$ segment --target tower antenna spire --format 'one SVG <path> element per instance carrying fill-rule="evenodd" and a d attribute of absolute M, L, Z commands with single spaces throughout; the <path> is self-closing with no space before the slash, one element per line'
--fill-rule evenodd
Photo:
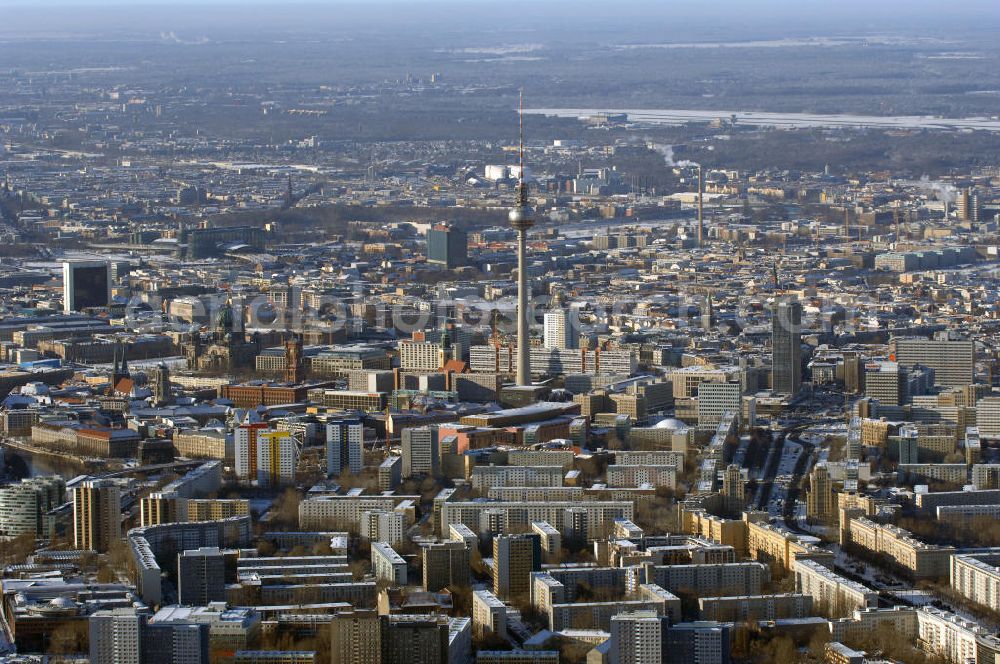
<path fill-rule="evenodd" d="M 523 111 L 523 86 L 519 91 L 519 105 L 518 109 L 519 131 L 519 148 L 518 155 L 519 167 L 518 190 L 518 203 L 524 208 L 527 204 L 527 194 L 525 184 L 524 159 L 524 134 Z"/>

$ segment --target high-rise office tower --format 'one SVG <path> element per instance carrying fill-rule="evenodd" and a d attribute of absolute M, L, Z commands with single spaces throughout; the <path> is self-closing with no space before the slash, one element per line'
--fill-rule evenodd
<path fill-rule="evenodd" d="M 862 375 L 861 359 L 859 355 L 856 351 L 844 351 L 843 354 L 844 391 L 849 394 L 855 394 L 860 392 L 862 384 Z"/>
<path fill-rule="evenodd" d="M 517 601 L 526 599 L 530 592 L 530 573 L 541 568 L 541 545 L 540 536 L 534 533 L 521 533 L 523 534 L 499 535 L 493 539 L 494 578 L 493 591 L 496 596 L 506 601 Z"/>
<path fill-rule="evenodd" d="M 547 348 L 570 349 L 575 347 L 572 322 L 566 310 L 561 308 L 544 314 L 544 346 Z"/>
<path fill-rule="evenodd" d="M 509 214 L 509 218 L 512 228 L 517 231 L 518 285 L 517 330 L 517 359 L 516 382 L 518 386 L 531 385 L 530 353 L 529 342 L 528 282 L 527 278 L 526 251 L 527 232 L 534 225 L 533 212 L 528 203 L 527 189 L 524 166 L 523 111 L 523 105 L 519 105 L 519 125 L 520 131 L 519 156 L 518 199 L 516 204 Z"/>
<path fill-rule="evenodd" d="M 352 474 L 361 473 L 364 465 L 363 444 L 363 422 L 358 419 L 345 419 L 328 422 L 326 428 L 326 443 L 327 477 L 338 477 L 346 467 Z"/>
<path fill-rule="evenodd" d="M 623 613 L 613 616 L 610 622 L 610 642 L 608 652 L 608 664 L 662 664 L 663 636 L 668 624 L 666 619 L 653 611 L 635 611 Z"/>
<path fill-rule="evenodd" d="M 122 537 L 121 522 L 121 495 L 119 486 L 111 480 L 88 480 L 73 489 L 74 547 L 78 549 L 105 552 Z"/>
<path fill-rule="evenodd" d="M 438 431 L 436 427 L 425 426 L 404 429 L 401 435 L 402 459 L 402 474 L 405 479 L 418 475 L 428 475 L 434 477 L 440 476 L 440 455 Z"/>
<path fill-rule="evenodd" d="M 29 477 L 20 482 L 0 487 L 0 538 L 12 538 L 22 535 L 30 535 L 38 537 L 48 536 L 49 521 L 46 516 L 51 510 L 63 505 L 65 496 L 65 482 L 61 477 Z"/>
<path fill-rule="evenodd" d="M 809 489 L 807 493 L 807 518 L 811 521 L 823 523 L 832 520 L 836 515 L 836 510 L 831 477 L 826 464 L 820 463 L 815 466 L 809 476 Z"/>
<path fill-rule="evenodd" d="M 428 229 L 426 236 L 427 246 L 427 262 L 442 265 L 450 269 L 466 265 L 468 261 L 468 234 L 463 230 L 447 224 L 437 224 Z"/>
<path fill-rule="evenodd" d="M 181 604 L 193 606 L 206 606 L 209 602 L 225 601 L 225 566 L 224 557 L 219 547 L 202 547 L 202 548 L 186 550 L 178 554 L 178 600 Z"/>
<path fill-rule="evenodd" d="M 337 613 L 331 618 L 331 664 L 368 664 L 381 661 L 380 618 L 375 610 L 354 610 Z"/>
<path fill-rule="evenodd" d="M 959 220 L 970 222 L 979 222 L 980 210 L 978 192 L 973 188 L 968 188 L 961 191 L 957 197 L 956 206 L 956 212 Z"/>
<path fill-rule="evenodd" d="M 879 362 L 867 365 L 864 372 L 865 395 L 878 401 L 881 406 L 903 406 L 909 399 L 909 370 L 895 362 Z"/>
<path fill-rule="evenodd" d="M 62 264 L 63 272 L 63 299 L 64 311 L 68 313 L 94 307 L 107 307 L 111 301 L 111 264 L 106 261 L 67 261 Z"/>
<path fill-rule="evenodd" d="M 734 506 L 742 507 L 744 501 L 746 482 L 742 468 L 736 464 L 731 464 L 725 469 L 723 480 L 723 496 Z"/>
<path fill-rule="evenodd" d="M 423 586 L 425 590 L 432 592 L 438 591 L 452 586 L 464 586 L 469 584 L 470 564 L 470 552 L 468 546 L 461 540 L 422 545 L 422 560 Z"/>
<path fill-rule="evenodd" d="M 772 310 L 772 384 L 775 393 L 796 396 L 801 389 L 801 326 L 802 304 L 795 300 L 785 300 L 777 303 Z"/>
<path fill-rule="evenodd" d="M 269 487 L 293 485 L 299 456 L 299 442 L 287 431 L 263 431 L 258 433 L 257 440 L 257 480 L 259 485 Z"/>
<path fill-rule="evenodd" d="M 738 420 L 742 422 L 742 385 L 737 382 L 723 382 L 705 381 L 699 385 L 697 409 L 699 427 L 713 428 L 718 426 L 724 415 L 728 413 L 736 416 Z"/>
<path fill-rule="evenodd" d="M 935 384 L 945 387 L 962 387 L 974 383 L 975 355 L 974 341 L 966 339 L 954 339 L 944 335 L 931 339 L 920 337 L 893 337 L 889 343 L 890 357 L 894 357 L 898 364 L 905 367 L 912 367 L 916 365 L 926 366 L 934 370 Z"/>

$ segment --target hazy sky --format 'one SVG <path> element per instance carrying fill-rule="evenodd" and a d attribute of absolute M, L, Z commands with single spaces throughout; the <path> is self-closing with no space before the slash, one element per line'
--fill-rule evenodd
<path fill-rule="evenodd" d="M 629 6 L 643 6 L 694 14 L 705 11 L 721 10 L 748 13 L 779 10 L 803 14 L 808 13 L 820 16 L 830 13 L 841 13 L 845 10 L 878 13 L 898 12 L 903 16 L 916 12 L 928 12 L 937 11 L 954 16 L 966 12 L 992 10 L 988 13 L 996 14 L 997 0 L 841 0 L 834 2 L 827 0 L 716 0 L 701 5 L 684 0 L 625 0 L 610 4 L 602 1 L 590 2 L 586 0 L 503 0 L 502 4 L 508 8 L 514 6 L 537 7 L 541 5 L 565 4 L 584 9 L 590 3 L 592 9 L 603 7 L 621 8 Z M 422 4 L 497 5 L 499 0 L 375 0 L 0 0 L 0 6 L 64 6 L 68 7 L 125 6 L 230 5 L 268 5 L 277 7 L 303 4 L 320 5 Z"/>
<path fill-rule="evenodd" d="M 682 23 L 694 28 L 735 30 L 734 39 L 742 28 L 778 34 L 830 34 L 841 30 L 854 33 L 919 33 L 944 37 L 959 28 L 989 34 L 1000 26 L 1000 0 L 712 0 L 700 3 L 683 0 L 425 0 L 0 0 L 7 16 L 0 16 L 0 33 L 25 35 L 56 30 L 149 28 L 203 30 L 248 28 L 319 29 L 348 21 L 378 27 L 393 24 L 404 28 L 439 24 L 460 27 L 520 26 L 535 29 L 588 23 L 627 37 L 635 29 L 662 27 L 664 41 L 692 38 L 680 28 Z"/>

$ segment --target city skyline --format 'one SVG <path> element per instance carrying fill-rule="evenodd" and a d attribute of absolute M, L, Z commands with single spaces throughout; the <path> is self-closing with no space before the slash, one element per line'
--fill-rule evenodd
<path fill-rule="evenodd" d="M 997 664 L 1000 650 L 1000 387 L 1000 53 L 997 3 L 884 2 L 602 3 L 163 1 L 0 3 L 0 510 L 0 664 L 845 664 Z"/>

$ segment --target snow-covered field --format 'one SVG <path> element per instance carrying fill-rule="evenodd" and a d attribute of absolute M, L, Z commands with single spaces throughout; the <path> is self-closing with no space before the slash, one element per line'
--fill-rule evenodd
<path fill-rule="evenodd" d="M 779 113 L 763 112 L 747 112 L 724 110 L 626 109 L 572 108 L 538 108 L 524 110 L 525 113 L 559 117 L 577 118 L 593 116 L 601 113 L 616 114 L 627 114 L 629 122 L 668 125 L 679 125 L 696 122 L 708 122 L 719 119 L 729 120 L 735 118 L 737 125 L 762 126 L 785 128 L 855 128 L 973 130 L 1000 132 L 1000 117 L 945 118 L 930 116 L 871 116 L 844 114 Z"/>

